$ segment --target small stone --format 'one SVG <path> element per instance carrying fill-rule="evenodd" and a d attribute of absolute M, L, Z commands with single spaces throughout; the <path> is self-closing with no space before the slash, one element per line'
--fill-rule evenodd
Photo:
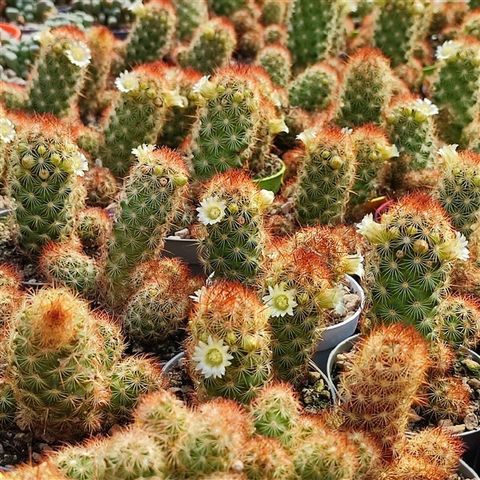
<path fill-rule="evenodd" d="M 468 381 L 468 385 L 472 388 L 477 390 L 480 389 L 480 379 L 474 378 L 470 378 Z"/>
<path fill-rule="evenodd" d="M 466 430 L 470 430 L 469 431 L 477 429 L 479 425 L 479 421 L 477 416 L 473 413 L 470 413 L 465 416 L 464 421 Z"/>
<path fill-rule="evenodd" d="M 473 360 L 468 358 L 464 359 L 461 362 L 471 373 L 480 378 L 480 364 Z"/>
<path fill-rule="evenodd" d="M 449 419 L 443 419 L 438 422 L 438 425 L 441 427 L 448 428 L 453 426 L 453 422 Z"/>
<path fill-rule="evenodd" d="M 318 381 L 321 377 L 321 374 L 319 372 L 315 371 L 310 371 L 309 374 L 309 378 L 314 382 Z"/>
<path fill-rule="evenodd" d="M 460 424 L 458 425 L 451 426 L 449 427 L 445 427 L 447 431 L 448 431 L 453 434 L 456 434 L 464 432 L 466 429 L 465 424 Z"/>
<path fill-rule="evenodd" d="M 190 233 L 188 228 L 184 228 L 184 229 L 178 231 L 174 233 L 174 236 L 179 238 L 181 239 L 185 239 L 189 238 Z"/>
<path fill-rule="evenodd" d="M 35 452 L 33 453 L 32 454 L 32 458 L 35 462 L 39 462 L 41 459 L 42 458 L 40 454 Z"/>
<path fill-rule="evenodd" d="M 293 200 L 290 200 L 286 202 L 280 207 L 282 213 L 285 214 L 289 213 L 293 210 L 294 204 Z"/>

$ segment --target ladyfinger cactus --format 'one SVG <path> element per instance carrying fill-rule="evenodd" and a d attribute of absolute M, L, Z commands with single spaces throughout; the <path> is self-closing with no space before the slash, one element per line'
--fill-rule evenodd
<path fill-rule="evenodd" d="M 193 284 L 188 267 L 176 259 L 163 259 L 156 262 L 148 262 L 149 266 L 154 269 L 151 280 L 147 280 L 133 295 L 130 299 L 123 314 L 123 324 L 128 336 L 133 343 L 149 347 L 155 347 L 166 341 L 185 326 L 191 305 L 190 294 L 194 292 Z"/>
<path fill-rule="evenodd" d="M 95 207 L 106 207 L 114 201 L 118 191 L 118 186 L 114 176 L 112 174 L 108 168 L 104 167 L 95 166 L 86 173 L 84 179 L 84 184 L 87 191 L 86 203 L 90 206 Z"/>
<path fill-rule="evenodd" d="M 271 377 L 271 350 L 268 314 L 254 292 L 238 283 L 223 281 L 216 281 L 211 286 L 202 288 L 198 296 L 198 303 L 191 313 L 188 326 L 189 336 L 186 347 L 186 351 L 190 373 L 201 397 L 223 396 L 244 403 L 251 401 Z"/>
<path fill-rule="evenodd" d="M 282 87 L 286 87 L 290 79 L 291 73 L 291 55 L 288 49 L 279 45 L 267 45 L 258 52 L 256 61 L 258 65 L 262 66 L 268 73 L 272 81 L 277 85 Z"/>
<path fill-rule="evenodd" d="M 338 76 L 334 69 L 326 64 L 320 63 L 307 68 L 295 78 L 293 79 L 288 88 L 290 105 L 293 107 L 299 107 L 309 112 L 318 112 L 326 109 L 332 102 L 338 86 Z"/>
<path fill-rule="evenodd" d="M 367 432 L 381 445 L 385 455 L 390 456 L 397 443 L 403 438 L 408 422 L 410 409 L 417 396 L 419 388 L 425 380 L 429 361 L 427 344 L 413 328 L 396 324 L 377 329 L 355 346 L 353 355 L 349 360 L 348 368 L 340 375 L 340 409 L 344 419 L 344 427 Z"/>
<path fill-rule="evenodd" d="M 370 48 L 363 48 L 356 51 L 350 58 L 345 68 L 336 117 L 336 122 L 343 127 L 351 127 L 358 126 L 368 123 L 381 123 L 382 115 L 391 98 L 393 85 L 393 74 L 390 68 L 388 59 L 378 50 Z"/>
<path fill-rule="evenodd" d="M 132 149 L 143 143 L 154 143 L 164 122 L 167 107 L 177 104 L 183 104 L 183 100 L 175 94 L 167 90 L 163 77 L 165 68 L 163 64 L 150 64 L 137 67 L 133 72 L 124 72 L 116 79 L 115 83 L 119 92 L 106 121 L 103 130 L 104 140 L 100 148 L 99 155 L 105 166 L 110 168 L 113 174 L 120 177 L 127 173 L 134 160 Z"/>
<path fill-rule="evenodd" d="M 176 9 L 177 23 L 176 35 L 179 41 L 183 42 L 191 40 L 194 33 L 197 28 L 208 20 L 208 11 L 207 0 L 196 0 L 194 3 L 189 0 L 172 0 Z"/>
<path fill-rule="evenodd" d="M 172 46 L 176 23 L 176 16 L 174 8 L 169 0 L 151 0 L 144 5 L 140 1 L 134 8 L 136 19 L 129 36 L 126 41 L 123 57 L 123 66 L 127 69 L 139 64 L 161 60 L 169 51 Z"/>
<path fill-rule="evenodd" d="M 383 51 L 386 56 L 390 58 L 394 67 L 408 62 L 413 56 L 414 50 L 426 34 L 429 27 L 432 14 L 432 6 L 428 0 L 383 0 L 380 3 L 381 7 L 375 21 L 374 42 L 375 46 Z"/>
<path fill-rule="evenodd" d="M 273 194 L 265 190 L 260 191 L 245 172 L 232 170 L 223 174 L 219 174 L 212 178 L 206 186 L 201 198 L 200 206 L 197 208 L 199 220 L 203 225 L 200 235 L 199 256 L 208 274 L 212 273 L 233 280 L 248 282 L 254 281 L 264 258 L 266 235 L 262 215 L 264 211 L 273 201 Z"/>
<path fill-rule="evenodd" d="M 230 61 L 236 45 L 236 35 L 232 24 L 226 19 L 219 17 L 211 20 L 198 28 L 188 46 L 180 49 L 177 53 L 177 59 L 179 64 L 183 67 L 191 68 L 207 75 L 213 73 L 216 69 L 226 66 Z"/>
<path fill-rule="evenodd" d="M 91 207 L 82 210 L 78 215 L 75 227 L 75 232 L 84 252 L 88 255 L 94 258 L 100 258 L 105 251 L 107 241 L 110 236 L 112 228 L 112 221 L 106 210 L 99 208 Z"/>
<path fill-rule="evenodd" d="M 229 16 L 247 5 L 247 0 L 208 0 L 209 6 L 216 15 L 223 16 Z"/>
<path fill-rule="evenodd" d="M 397 162 L 398 151 L 396 145 L 391 145 L 384 130 L 372 124 L 368 124 L 355 130 L 352 136 L 353 146 L 357 164 L 357 169 L 355 179 L 349 200 L 349 209 L 351 213 L 365 205 L 370 200 L 384 193 L 389 164 Z"/>
<path fill-rule="evenodd" d="M 128 291 L 130 274 L 138 263 L 149 259 L 162 247 L 165 234 L 185 192 L 185 186 L 188 180 L 186 167 L 178 154 L 166 148 L 154 151 L 154 145 L 144 145 L 134 149 L 138 162 L 132 169 L 125 182 L 120 198 L 118 211 L 108 249 L 105 268 L 106 295 L 112 305 L 117 305 L 125 301 L 124 294 Z"/>
<path fill-rule="evenodd" d="M 480 80 L 480 65 L 479 42 L 471 37 L 449 41 L 437 48 L 436 57 L 438 61 L 436 78 L 433 85 L 433 100 L 440 110 L 437 124 L 442 139 L 447 142 L 460 144 L 465 143 L 464 130 L 472 121 L 474 117 L 474 108 L 477 102 L 477 93 Z"/>
<path fill-rule="evenodd" d="M 97 281 L 99 277 L 99 268 L 94 260 L 81 252 L 80 246 L 74 240 L 67 243 L 57 243 L 53 242 L 48 244 L 44 247 L 39 260 L 41 270 L 47 281 L 55 285 L 70 288 L 73 292 L 78 293 L 87 298 L 94 298 L 97 292 Z"/>
<path fill-rule="evenodd" d="M 356 167 L 356 162 L 350 135 L 332 127 L 325 127 L 317 130 L 312 128 L 302 133 L 299 138 L 304 145 L 300 159 L 300 165 L 298 178 L 294 186 L 294 201 L 297 219 L 302 225 L 327 224 L 335 224 L 343 221 L 349 199 L 350 190 L 353 184 Z"/>
<path fill-rule="evenodd" d="M 83 176 L 88 167 L 87 159 L 72 142 L 70 134 L 60 122 L 49 117 L 37 117 L 33 120 L 25 118 L 23 123 L 22 132 L 11 153 L 8 186 L 10 196 L 16 201 L 15 219 L 18 226 L 18 243 L 27 254 L 37 253 L 48 241 L 62 241 L 67 239 L 71 233 L 76 212 L 82 206 L 84 191 L 80 185 L 78 177 Z"/>
<path fill-rule="evenodd" d="M 334 49 L 338 34 L 337 25 L 341 22 L 339 18 L 343 13 L 343 0 L 293 0 L 290 5 L 290 9 L 288 17 L 288 47 L 292 53 L 295 67 L 302 68 L 317 62 L 329 56 Z"/>
<path fill-rule="evenodd" d="M 460 233 L 453 230 L 442 207 L 429 195 L 417 193 L 404 197 L 383 216 L 380 223 L 374 221 L 371 214 L 367 215 L 358 226 L 359 233 L 366 238 L 373 248 L 373 254 L 367 275 L 370 287 L 371 315 L 375 322 L 397 322 L 410 323 L 427 335 L 430 331 L 432 318 L 448 285 L 449 275 L 453 264 L 456 260 L 467 259 L 469 254 L 465 237 Z"/>
<path fill-rule="evenodd" d="M 469 151 L 457 152 L 458 145 L 446 145 L 438 151 L 442 174 L 436 191 L 436 195 L 443 207 L 450 216 L 453 226 L 468 238 L 479 228 L 480 214 L 480 155 Z"/>
<path fill-rule="evenodd" d="M 288 0 L 263 0 L 261 8 L 261 22 L 266 26 L 274 24 L 280 25 L 285 22 L 289 4 Z"/>
<path fill-rule="evenodd" d="M 76 105 L 82 90 L 84 80 L 91 57 L 91 53 L 88 47 L 88 41 L 83 32 L 71 26 L 65 26 L 49 31 L 45 31 L 41 38 L 41 51 L 26 89 L 26 108 L 37 113 L 51 113 L 59 117 L 70 117 L 75 119 L 77 115 Z"/>
<path fill-rule="evenodd" d="M 91 53 L 91 61 L 88 67 L 81 95 L 79 102 L 80 112 L 83 119 L 96 119 L 101 112 L 105 105 L 104 95 L 107 88 L 107 82 L 111 67 L 114 54 L 115 38 L 108 28 L 101 26 L 95 26 L 88 31 L 86 40 Z"/>

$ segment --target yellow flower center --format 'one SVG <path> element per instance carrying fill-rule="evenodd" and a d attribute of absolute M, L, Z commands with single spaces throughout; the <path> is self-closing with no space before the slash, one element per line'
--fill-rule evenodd
<path fill-rule="evenodd" d="M 218 219 L 221 214 L 222 213 L 220 208 L 217 206 L 211 206 L 208 210 L 208 214 L 209 218 L 214 219 Z"/>
<path fill-rule="evenodd" d="M 275 297 L 273 302 L 275 307 L 280 310 L 284 311 L 288 309 L 289 305 L 289 300 L 287 296 L 287 295 L 282 294 Z"/>
<path fill-rule="evenodd" d="M 81 61 L 85 60 L 85 53 L 84 49 L 78 46 L 73 46 L 71 49 L 71 54 L 73 58 L 77 61 Z"/>
<path fill-rule="evenodd" d="M 221 366 L 224 360 L 222 352 L 219 349 L 215 348 L 211 348 L 206 355 L 206 360 L 209 365 L 215 367 Z"/>

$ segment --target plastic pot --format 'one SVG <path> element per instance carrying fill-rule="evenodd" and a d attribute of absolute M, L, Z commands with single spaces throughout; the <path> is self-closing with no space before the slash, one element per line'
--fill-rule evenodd
<path fill-rule="evenodd" d="M 185 239 L 174 237 L 166 237 L 164 247 L 164 252 L 166 256 L 171 257 L 175 257 L 179 258 L 189 265 L 201 265 L 198 255 L 198 241 L 195 239 Z"/>
<path fill-rule="evenodd" d="M 473 479 L 480 480 L 480 478 L 476 472 L 468 465 L 463 461 L 461 461 L 458 469 L 458 473 L 463 475 L 465 478 L 469 479 Z"/>
<path fill-rule="evenodd" d="M 374 217 L 375 221 L 380 221 L 382 215 L 388 211 L 389 209 L 395 202 L 394 200 L 388 200 L 383 203 L 375 210 Z"/>
<path fill-rule="evenodd" d="M 253 180 L 258 186 L 261 189 L 272 191 L 273 193 L 277 193 L 280 189 L 282 185 L 286 169 L 285 163 L 279 159 L 279 162 L 281 162 L 281 167 L 279 171 L 270 176 L 264 178 Z"/>
<path fill-rule="evenodd" d="M 353 292 L 359 295 L 360 299 L 360 306 L 353 314 L 340 323 L 327 327 L 323 333 L 322 338 L 318 344 L 314 356 L 314 361 L 320 368 L 323 372 L 327 373 L 327 363 L 330 354 L 335 347 L 354 334 L 357 328 L 364 305 L 365 301 L 365 295 L 363 289 L 355 279 L 347 275 L 347 279 L 350 287 Z"/>

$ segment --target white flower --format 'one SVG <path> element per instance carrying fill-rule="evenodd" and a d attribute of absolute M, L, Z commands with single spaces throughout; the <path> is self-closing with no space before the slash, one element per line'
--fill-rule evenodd
<path fill-rule="evenodd" d="M 258 195 L 258 207 L 262 210 L 269 206 L 273 203 L 275 194 L 271 191 L 270 190 L 262 189 L 260 191 Z"/>
<path fill-rule="evenodd" d="M 414 109 L 422 114 L 427 117 L 431 116 L 436 115 L 439 113 L 438 107 L 436 105 L 432 103 L 430 99 L 424 98 L 426 99 L 418 99 L 414 101 L 412 106 Z"/>
<path fill-rule="evenodd" d="M 299 140 L 308 148 L 310 148 L 314 144 L 317 132 L 315 128 L 310 128 L 297 135 L 297 140 Z"/>
<path fill-rule="evenodd" d="M 391 144 L 393 145 L 379 145 L 378 148 L 383 160 L 387 160 L 391 158 L 398 157 L 399 155 L 399 151 L 395 144 Z"/>
<path fill-rule="evenodd" d="M 364 260 L 363 256 L 359 253 L 354 255 L 347 255 L 343 260 L 344 270 L 346 274 L 352 275 L 356 275 L 363 278 L 364 272 L 363 262 Z"/>
<path fill-rule="evenodd" d="M 451 40 L 445 42 L 440 46 L 437 47 L 436 54 L 436 58 L 439 60 L 446 60 L 450 58 L 460 51 L 461 47 L 458 43 Z"/>
<path fill-rule="evenodd" d="M 192 295 L 189 295 L 189 298 L 192 299 L 195 303 L 199 303 L 202 297 L 206 291 L 206 287 L 204 286 L 200 287 L 202 288 L 196 290 Z"/>
<path fill-rule="evenodd" d="M 382 225 L 374 221 L 372 213 L 369 213 L 363 217 L 362 221 L 356 225 L 358 233 L 359 233 L 363 236 L 369 240 L 373 242 L 378 241 L 379 237 L 384 231 L 384 229 Z"/>
<path fill-rule="evenodd" d="M 14 140 L 16 133 L 14 124 L 9 119 L 5 118 L 0 118 L 0 141 L 4 143 L 10 143 Z"/>
<path fill-rule="evenodd" d="M 439 156 L 448 163 L 455 163 L 458 158 L 458 151 L 457 153 L 458 144 L 452 144 L 450 145 L 446 145 L 439 149 L 438 152 Z"/>
<path fill-rule="evenodd" d="M 353 133 L 353 129 L 348 127 L 343 127 L 341 130 L 341 132 L 347 135 L 351 135 Z"/>
<path fill-rule="evenodd" d="M 459 232 L 455 232 L 455 238 L 444 243 L 438 246 L 438 254 L 440 259 L 448 261 L 455 260 L 467 261 L 469 257 L 468 242 L 463 234 Z"/>
<path fill-rule="evenodd" d="M 200 203 L 200 207 L 197 207 L 196 209 L 198 213 L 198 220 L 205 225 L 214 224 L 218 223 L 223 219 L 225 215 L 226 203 L 220 199 L 216 195 L 211 197 L 207 198 Z"/>
<path fill-rule="evenodd" d="M 135 148 L 133 148 L 131 152 L 133 155 L 137 157 L 138 161 L 142 163 L 147 162 L 151 154 L 155 150 L 156 146 L 151 144 L 143 144 Z"/>
<path fill-rule="evenodd" d="M 115 81 L 115 85 L 119 91 L 125 93 L 138 89 L 140 83 L 137 74 L 134 72 L 123 71 Z"/>
<path fill-rule="evenodd" d="M 91 53 L 89 48 L 84 43 L 80 42 L 75 42 L 70 46 L 71 47 L 64 52 L 71 63 L 81 68 L 84 68 L 89 65 L 91 58 Z"/>
<path fill-rule="evenodd" d="M 271 134 L 275 135 L 283 132 L 288 134 L 289 130 L 289 129 L 285 122 L 284 118 L 276 118 L 278 119 L 273 119 L 269 121 L 269 130 Z"/>
<path fill-rule="evenodd" d="M 269 286 L 269 294 L 262 297 L 263 302 L 269 309 L 270 316 L 275 317 L 289 315 L 293 315 L 294 309 L 298 304 L 295 300 L 296 291 L 294 289 L 286 290 L 285 288 L 285 284 L 281 283 L 282 284 L 277 284 L 273 287 Z"/>
<path fill-rule="evenodd" d="M 88 161 L 85 155 L 81 152 L 77 152 L 73 157 L 73 163 L 74 173 L 79 176 L 83 177 L 85 172 L 89 169 Z"/>
<path fill-rule="evenodd" d="M 216 87 L 214 83 L 210 81 L 210 76 L 204 76 L 199 80 L 198 80 L 192 88 L 192 92 L 197 94 L 207 99 L 212 97 L 216 91 Z"/>
<path fill-rule="evenodd" d="M 168 91 L 164 92 L 164 97 L 165 105 L 168 107 L 176 106 L 179 107 L 184 108 L 188 106 L 188 102 L 187 98 L 179 94 L 178 92 L 174 91 Z"/>
<path fill-rule="evenodd" d="M 209 335 L 207 343 L 200 341 L 198 345 L 195 347 L 192 360 L 197 363 L 195 369 L 201 372 L 202 375 L 206 378 L 220 378 L 224 376 L 226 371 L 226 367 L 230 366 L 233 356 L 228 353 L 228 346 L 223 344 L 223 340 L 215 340 Z"/>

